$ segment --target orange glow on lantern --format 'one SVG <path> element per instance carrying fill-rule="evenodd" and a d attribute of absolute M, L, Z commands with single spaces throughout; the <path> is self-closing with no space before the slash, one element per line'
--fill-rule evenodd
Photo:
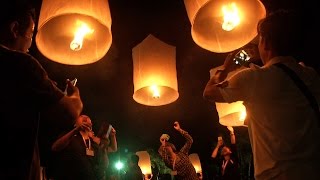
<path fill-rule="evenodd" d="M 36 37 L 36 44 L 40 52 L 46 57 L 51 60 L 62 64 L 75 65 L 81 65 L 93 63 L 101 59 L 108 51 L 112 43 L 111 24 L 111 16 L 109 8 L 108 0 L 43 0 L 40 12 L 38 27 L 38 31 Z"/>
<path fill-rule="evenodd" d="M 257 36 L 257 25 L 260 19 L 264 18 L 266 15 L 266 10 L 263 4 L 258 0 L 184 0 L 185 5 L 191 25 L 191 35 L 196 44 L 205 49 L 213 52 L 220 53 L 229 52 L 237 49 L 247 44 Z"/>

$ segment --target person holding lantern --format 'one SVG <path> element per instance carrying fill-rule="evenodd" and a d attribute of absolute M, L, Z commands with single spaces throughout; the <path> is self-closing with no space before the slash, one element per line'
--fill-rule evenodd
<path fill-rule="evenodd" d="M 217 161 L 220 166 L 220 176 L 222 180 L 240 180 L 239 164 L 237 150 L 236 143 L 236 139 L 233 127 L 231 126 L 227 126 L 227 127 L 230 132 L 230 137 L 231 143 L 230 147 L 226 146 L 221 136 L 218 137 L 218 141 L 216 146 L 212 153 L 211 157 Z M 218 158 L 218 152 L 221 147 L 221 151 L 220 154 L 222 158 L 223 159 Z"/>

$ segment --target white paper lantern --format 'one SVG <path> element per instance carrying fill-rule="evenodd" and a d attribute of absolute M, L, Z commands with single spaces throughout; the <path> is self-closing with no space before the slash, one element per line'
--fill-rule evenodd
<path fill-rule="evenodd" d="M 220 53 L 229 52 L 239 48 L 245 45 L 254 39 L 257 35 L 257 27 L 258 21 L 266 16 L 266 10 L 263 4 L 258 0 L 184 0 L 185 5 L 189 19 L 192 25 L 191 32 L 192 37 L 196 44 L 205 49 L 213 52 Z"/>
<path fill-rule="evenodd" d="M 179 96 L 178 89 L 177 77 L 176 68 L 176 48 L 163 42 L 156 38 L 152 35 L 148 35 L 148 37 L 146 38 L 132 50 L 133 64 L 133 74 L 134 90 L 133 99 L 137 102 L 144 105 L 153 106 L 159 106 L 168 104 L 176 101 Z"/>
<path fill-rule="evenodd" d="M 108 0 L 43 0 L 40 12 L 38 27 L 38 31 L 36 37 L 36 44 L 39 50 L 44 56 L 53 61 L 64 64 L 73 65 L 80 65 L 93 63 L 101 59 L 108 51 L 112 43 L 111 24 L 111 16 L 109 8 Z"/>

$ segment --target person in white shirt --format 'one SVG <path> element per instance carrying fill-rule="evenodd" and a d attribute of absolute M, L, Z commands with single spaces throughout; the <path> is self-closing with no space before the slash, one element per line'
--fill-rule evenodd
<path fill-rule="evenodd" d="M 317 72 L 313 68 L 299 64 L 299 62 L 296 58 L 297 53 L 301 50 L 304 41 L 303 34 L 305 31 L 302 18 L 294 12 L 282 10 L 278 10 L 270 14 L 265 18 L 259 22 L 258 27 L 259 42 L 258 47 L 260 57 L 263 63 L 262 67 L 249 68 L 241 70 L 232 76 L 226 79 L 228 73 L 235 70 L 237 65 L 233 63 L 234 51 L 227 57 L 221 70 L 216 73 L 208 82 L 204 90 L 203 95 L 206 100 L 213 102 L 228 102 L 243 101 L 247 111 L 248 130 L 253 154 L 255 175 L 256 180 L 266 179 L 289 180 L 299 180 L 303 179 L 314 180 L 319 179 L 320 166 L 318 166 L 320 151 L 320 124 L 318 115 L 319 107 L 312 105 L 288 74 L 276 64 L 281 64 L 293 70 L 309 89 L 317 104 L 320 105 L 320 78 Z"/>

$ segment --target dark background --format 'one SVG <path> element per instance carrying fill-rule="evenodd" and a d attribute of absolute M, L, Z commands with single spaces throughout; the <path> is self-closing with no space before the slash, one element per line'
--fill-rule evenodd
<path fill-rule="evenodd" d="M 66 79 L 77 78 L 82 99 L 84 103 L 84 113 L 90 116 L 94 124 L 95 131 L 102 120 L 108 120 L 117 130 L 119 153 L 133 152 L 150 148 L 157 150 L 160 144 L 159 138 L 162 133 L 167 133 L 171 135 L 171 139 L 179 147 L 183 142 L 181 137 L 173 128 L 173 122 L 178 120 L 183 128 L 193 136 L 194 143 L 190 152 L 198 152 L 204 164 L 208 163 L 218 135 L 225 132 L 226 128 L 219 125 L 217 113 L 214 106 L 203 100 L 202 93 L 206 83 L 209 79 L 209 69 L 221 65 L 227 54 L 209 52 L 195 44 L 191 36 L 191 25 L 187 15 L 183 0 L 109 0 L 112 23 L 111 27 L 113 40 L 110 50 L 101 60 L 93 64 L 77 66 L 70 66 L 56 63 L 46 58 L 38 51 L 34 41 L 30 51 L 40 62 L 48 72 L 49 76 L 63 88 Z M 139 104 L 133 100 L 133 76 L 132 49 L 150 34 L 167 43 L 176 47 L 176 57 L 179 98 L 171 104 L 155 107 L 147 106 Z M 311 10 L 313 6 L 308 1 L 274 0 L 263 0 L 268 12 L 281 8 L 294 8 L 313 15 L 316 11 Z M 319 68 L 319 63 L 310 60 L 314 57 L 311 42 L 316 42 L 316 29 L 307 26 L 306 48 L 301 52 L 309 65 Z M 247 140 L 247 133 L 244 127 L 235 128 L 238 137 Z M 34 0 L 38 16 L 42 0 Z M 306 20 L 313 26 L 317 23 L 307 18 Z"/>

